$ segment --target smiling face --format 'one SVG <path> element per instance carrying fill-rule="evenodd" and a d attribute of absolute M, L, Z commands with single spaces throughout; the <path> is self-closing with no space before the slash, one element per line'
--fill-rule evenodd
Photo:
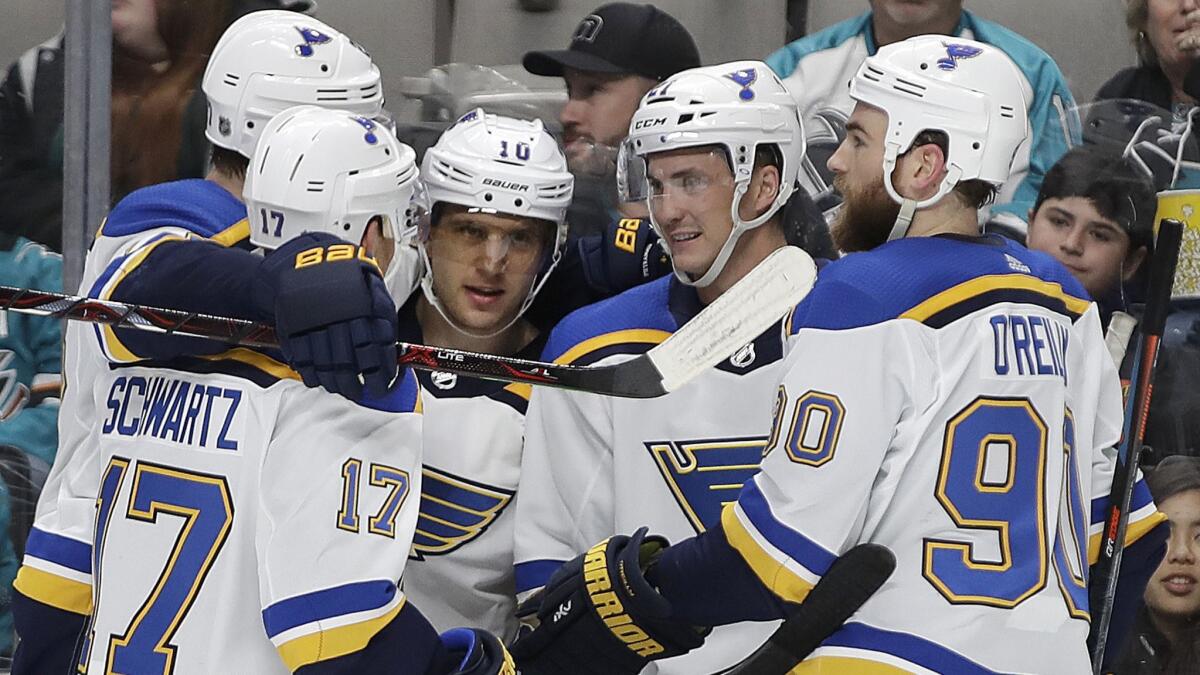
<path fill-rule="evenodd" d="M 1200 490 L 1188 490 L 1172 495 L 1158 504 L 1160 510 L 1167 516 L 1170 527 L 1170 536 L 1166 555 L 1146 587 L 1145 598 L 1148 607 L 1160 618 L 1173 623 L 1200 620 L 1200 525 Z"/>
<path fill-rule="evenodd" d="M 733 229 L 731 210 L 734 188 L 733 174 L 723 153 L 709 146 L 661 152 L 651 155 L 648 162 L 649 206 L 658 227 L 666 240 L 674 269 L 695 276 L 703 275 L 712 265 Z"/>
<path fill-rule="evenodd" d="M 1083 285 L 1093 298 L 1101 298 L 1113 292 L 1121 281 L 1130 278 L 1136 271 L 1147 253 L 1143 247 L 1130 251 L 1130 238 L 1118 223 L 1101 215 L 1092 201 L 1085 197 L 1047 198 L 1029 220 L 1028 248 L 1047 253 L 1059 260 Z"/>
<path fill-rule="evenodd" d="M 550 222 L 506 214 L 486 213 L 456 205 L 444 205 L 431 229 L 426 247 L 433 273 L 433 288 L 449 319 L 459 328 L 478 334 L 484 334 L 500 330 L 515 319 L 529 292 L 551 246 L 554 227 Z"/>

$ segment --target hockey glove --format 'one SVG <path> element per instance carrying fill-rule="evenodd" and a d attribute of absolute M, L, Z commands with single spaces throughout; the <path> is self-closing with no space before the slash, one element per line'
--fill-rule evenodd
<path fill-rule="evenodd" d="M 286 360 L 310 387 L 320 386 L 354 400 L 361 398 L 364 383 L 372 395 L 383 396 L 397 375 L 397 313 L 377 266 L 359 247 L 325 233 L 307 233 L 291 240 L 266 256 L 260 266 L 255 285 L 255 305 L 267 315 L 273 316 L 278 337 Z"/>
<path fill-rule="evenodd" d="M 642 527 L 630 537 L 618 535 L 593 546 L 589 551 L 566 563 L 551 577 L 544 589 L 523 604 L 537 606 L 538 627 L 518 639 L 511 649 L 523 675 L 550 675 L 560 673 L 576 673 L 602 675 L 637 675 L 649 661 L 681 655 L 701 645 L 709 629 L 696 627 L 671 619 L 671 605 L 644 579 L 644 571 L 653 564 L 668 542 L 659 536 L 646 537 L 647 528 Z"/>
<path fill-rule="evenodd" d="M 607 297 L 660 277 L 671 272 L 670 259 L 661 241 L 652 229 L 649 220 L 628 218 L 610 221 L 601 239 L 595 236 L 581 238 L 576 241 L 585 278 L 589 287 L 602 296 Z"/>
<path fill-rule="evenodd" d="M 513 659 L 498 638 L 484 630 L 467 628 L 456 628 L 443 633 L 440 638 L 447 651 L 456 658 L 461 657 L 457 667 L 448 675 L 517 675 Z"/>

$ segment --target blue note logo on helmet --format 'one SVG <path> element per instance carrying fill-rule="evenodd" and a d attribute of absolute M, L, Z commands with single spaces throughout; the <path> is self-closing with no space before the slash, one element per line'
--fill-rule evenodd
<path fill-rule="evenodd" d="M 364 137 L 364 139 L 368 144 L 373 145 L 378 144 L 378 138 L 375 133 L 377 126 L 375 122 L 368 118 L 360 116 L 356 116 L 352 119 L 363 127 L 367 132 Z"/>
<path fill-rule="evenodd" d="M 315 29 L 297 26 L 296 29 L 300 34 L 305 43 L 296 46 L 296 53 L 303 57 L 311 57 L 314 53 L 313 45 L 319 45 L 331 42 L 331 37 Z"/>
<path fill-rule="evenodd" d="M 941 70 L 950 71 L 957 69 L 957 62 L 962 59 L 972 58 L 982 53 L 982 49 L 971 45 L 952 43 L 943 43 L 947 52 L 947 56 L 936 61 L 938 66 Z"/>
<path fill-rule="evenodd" d="M 741 100 L 746 101 L 750 101 L 754 99 L 755 95 L 751 87 L 757 81 L 757 71 L 752 68 L 735 71 L 726 75 L 730 79 L 742 87 L 738 95 Z"/>

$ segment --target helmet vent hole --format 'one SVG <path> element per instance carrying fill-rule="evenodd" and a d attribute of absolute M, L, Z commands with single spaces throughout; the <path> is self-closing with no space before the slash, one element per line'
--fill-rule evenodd
<path fill-rule="evenodd" d="M 972 144 L 972 148 L 975 150 L 979 150 L 981 146 L 981 144 L 977 141 Z"/>
<path fill-rule="evenodd" d="M 694 113 L 686 113 L 680 115 L 677 121 L 678 124 L 684 124 L 690 122 L 694 119 Z"/>
<path fill-rule="evenodd" d="M 519 198 L 518 198 L 514 200 L 514 205 L 519 208 L 523 206 L 523 200 Z"/>
<path fill-rule="evenodd" d="M 493 197 L 491 193 L 485 193 L 483 197 L 484 201 L 488 202 L 492 202 Z"/>
<path fill-rule="evenodd" d="M 921 63 L 920 65 L 920 69 L 923 70 L 927 70 L 929 66 L 928 67 L 928 63 Z"/>
<path fill-rule="evenodd" d="M 385 153 L 385 155 L 390 156 L 391 154 L 390 149 L 385 147 L 384 149 Z"/>
<path fill-rule="evenodd" d="M 349 231 L 351 227 L 350 223 L 348 222 L 347 222 L 343 224 L 343 230 L 345 231 Z"/>
<path fill-rule="evenodd" d="M 328 65 L 324 64 L 322 64 L 320 68 L 322 72 L 327 72 L 330 70 L 329 69 Z"/>
<path fill-rule="evenodd" d="M 1000 105 L 1000 116 L 1011 119 L 1015 118 L 1015 111 L 1012 106 Z"/>
<path fill-rule="evenodd" d="M 250 129 L 254 129 L 255 125 L 253 121 L 252 120 L 248 120 L 246 124 L 247 128 Z"/>

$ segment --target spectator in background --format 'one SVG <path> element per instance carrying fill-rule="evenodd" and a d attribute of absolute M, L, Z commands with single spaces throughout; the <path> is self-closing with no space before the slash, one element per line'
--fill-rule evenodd
<path fill-rule="evenodd" d="M 1194 106 L 1200 98 L 1200 69 L 1195 68 L 1200 52 L 1200 5 L 1194 0 L 1128 0 L 1126 22 L 1138 55 L 1139 66 L 1122 69 L 1099 89 L 1096 100 L 1128 98 L 1142 100 L 1179 114 Z"/>
<path fill-rule="evenodd" d="M 615 202 L 615 170 L 617 149 L 626 136 L 631 119 L 643 95 L 657 83 L 678 72 L 700 66 L 700 56 L 694 40 L 686 28 L 673 17 L 654 6 L 619 2 L 600 6 L 578 23 L 567 50 L 530 51 L 523 56 L 523 66 L 532 74 L 564 78 L 569 98 L 560 115 L 568 164 L 576 179 L 575 199 L 568 214 L 573 238 L 603 232 L 612 221 L 623 216 L 644 218 L 644 208 Z"/>
<path fill-rule="evenodd" d="M 1200 660 L 1200 458 L 1179 456 L 1165 458 L 1147 477 L 1147 482 L 1160 510 L 1167 516 L 1170 528 L 1167 551 L 1144 592 L 1145 605 L 1139 613 L 1134 630 L 1124 644 L 1120 657 L 1111 671 L 1117 675 L 1167 674 L 1180 675 L 1195 673 Z"/>
<path fill-rule="evenodd" d="M 943 34 L 972 39 L 997 46 L 1011 58 L 1023 74 L 1033 98 L 1027 100 L 1031 141 L 1018 149 L 1009 180 L 1002 187 L 989 216 L 989 228 L 1022 239 L 1027 231 L 1026 217 L 1036 197 L 1046 171 L 1067 149 L 1067 134 L 1050 134 L 1047 129 L 1059 127 L 1065 110 L 1075 105 L 1064 77 L 1052 58 L 1031 42 L 1007 28 L 978 17 L 962 8 L 963 0 L 870 0 L 870 11 L 793 42 L 771 54 L 766 61 L 784 81 L 800 105 L 803 118 L 834 112 L 847 119 L 853 106 L 847 85 L 865 57 L 876 54 L 877 48 L 921 34 Z M 953 68 L 957 59 L 970 57 L 949 52 L 942 67 Z"/>
<path fill-rule="evenodd" d="M 0 312 L 0 655 L 10 654 L 12 644 L 13 625 L 10 611 L 12 584 L 33 516 L 38 490 L 53 460 L 57 446 L 57 426 L 58 402 L 61 392 L 61 323 L 53 318 Z M 37 288 L 56 291 L 61 288 L 61 258 L 27 239 L 0 231 L 0 285 Z"/>
<path fill-rule="evenodd" d="M 284 5 L 305 10 L 312 3 L 281 0 L 112 0 L 113 39 L 111 178 L 112 203 L 138 187 L 181 178 L 202 178 L 207 170 L 208 145 L 204 137 L 206 107 L 198 85 L 210 51 L 224 28 L 244 12 Z M 0 88 L 0 204 L 0 231 L 23 236 L 61 251 L 64 69 L 63 34 L 27 51 L 9 68 Z"/>
<path fill-rule="evenodd" d="M 1100 305 L 1105 325 L 1113 311 L 1129 309 L 1124 284 L 1138 277 L 1153 243 L 1152 225 L 1156 207 L 1155 188 L 1133 162 L 1118 155 L 1079 146 L 1067 153 L 1047 172 L 1033 207 L 1029 212 L 1028 248 L 1048 253 L 1066 266 Z"/>

